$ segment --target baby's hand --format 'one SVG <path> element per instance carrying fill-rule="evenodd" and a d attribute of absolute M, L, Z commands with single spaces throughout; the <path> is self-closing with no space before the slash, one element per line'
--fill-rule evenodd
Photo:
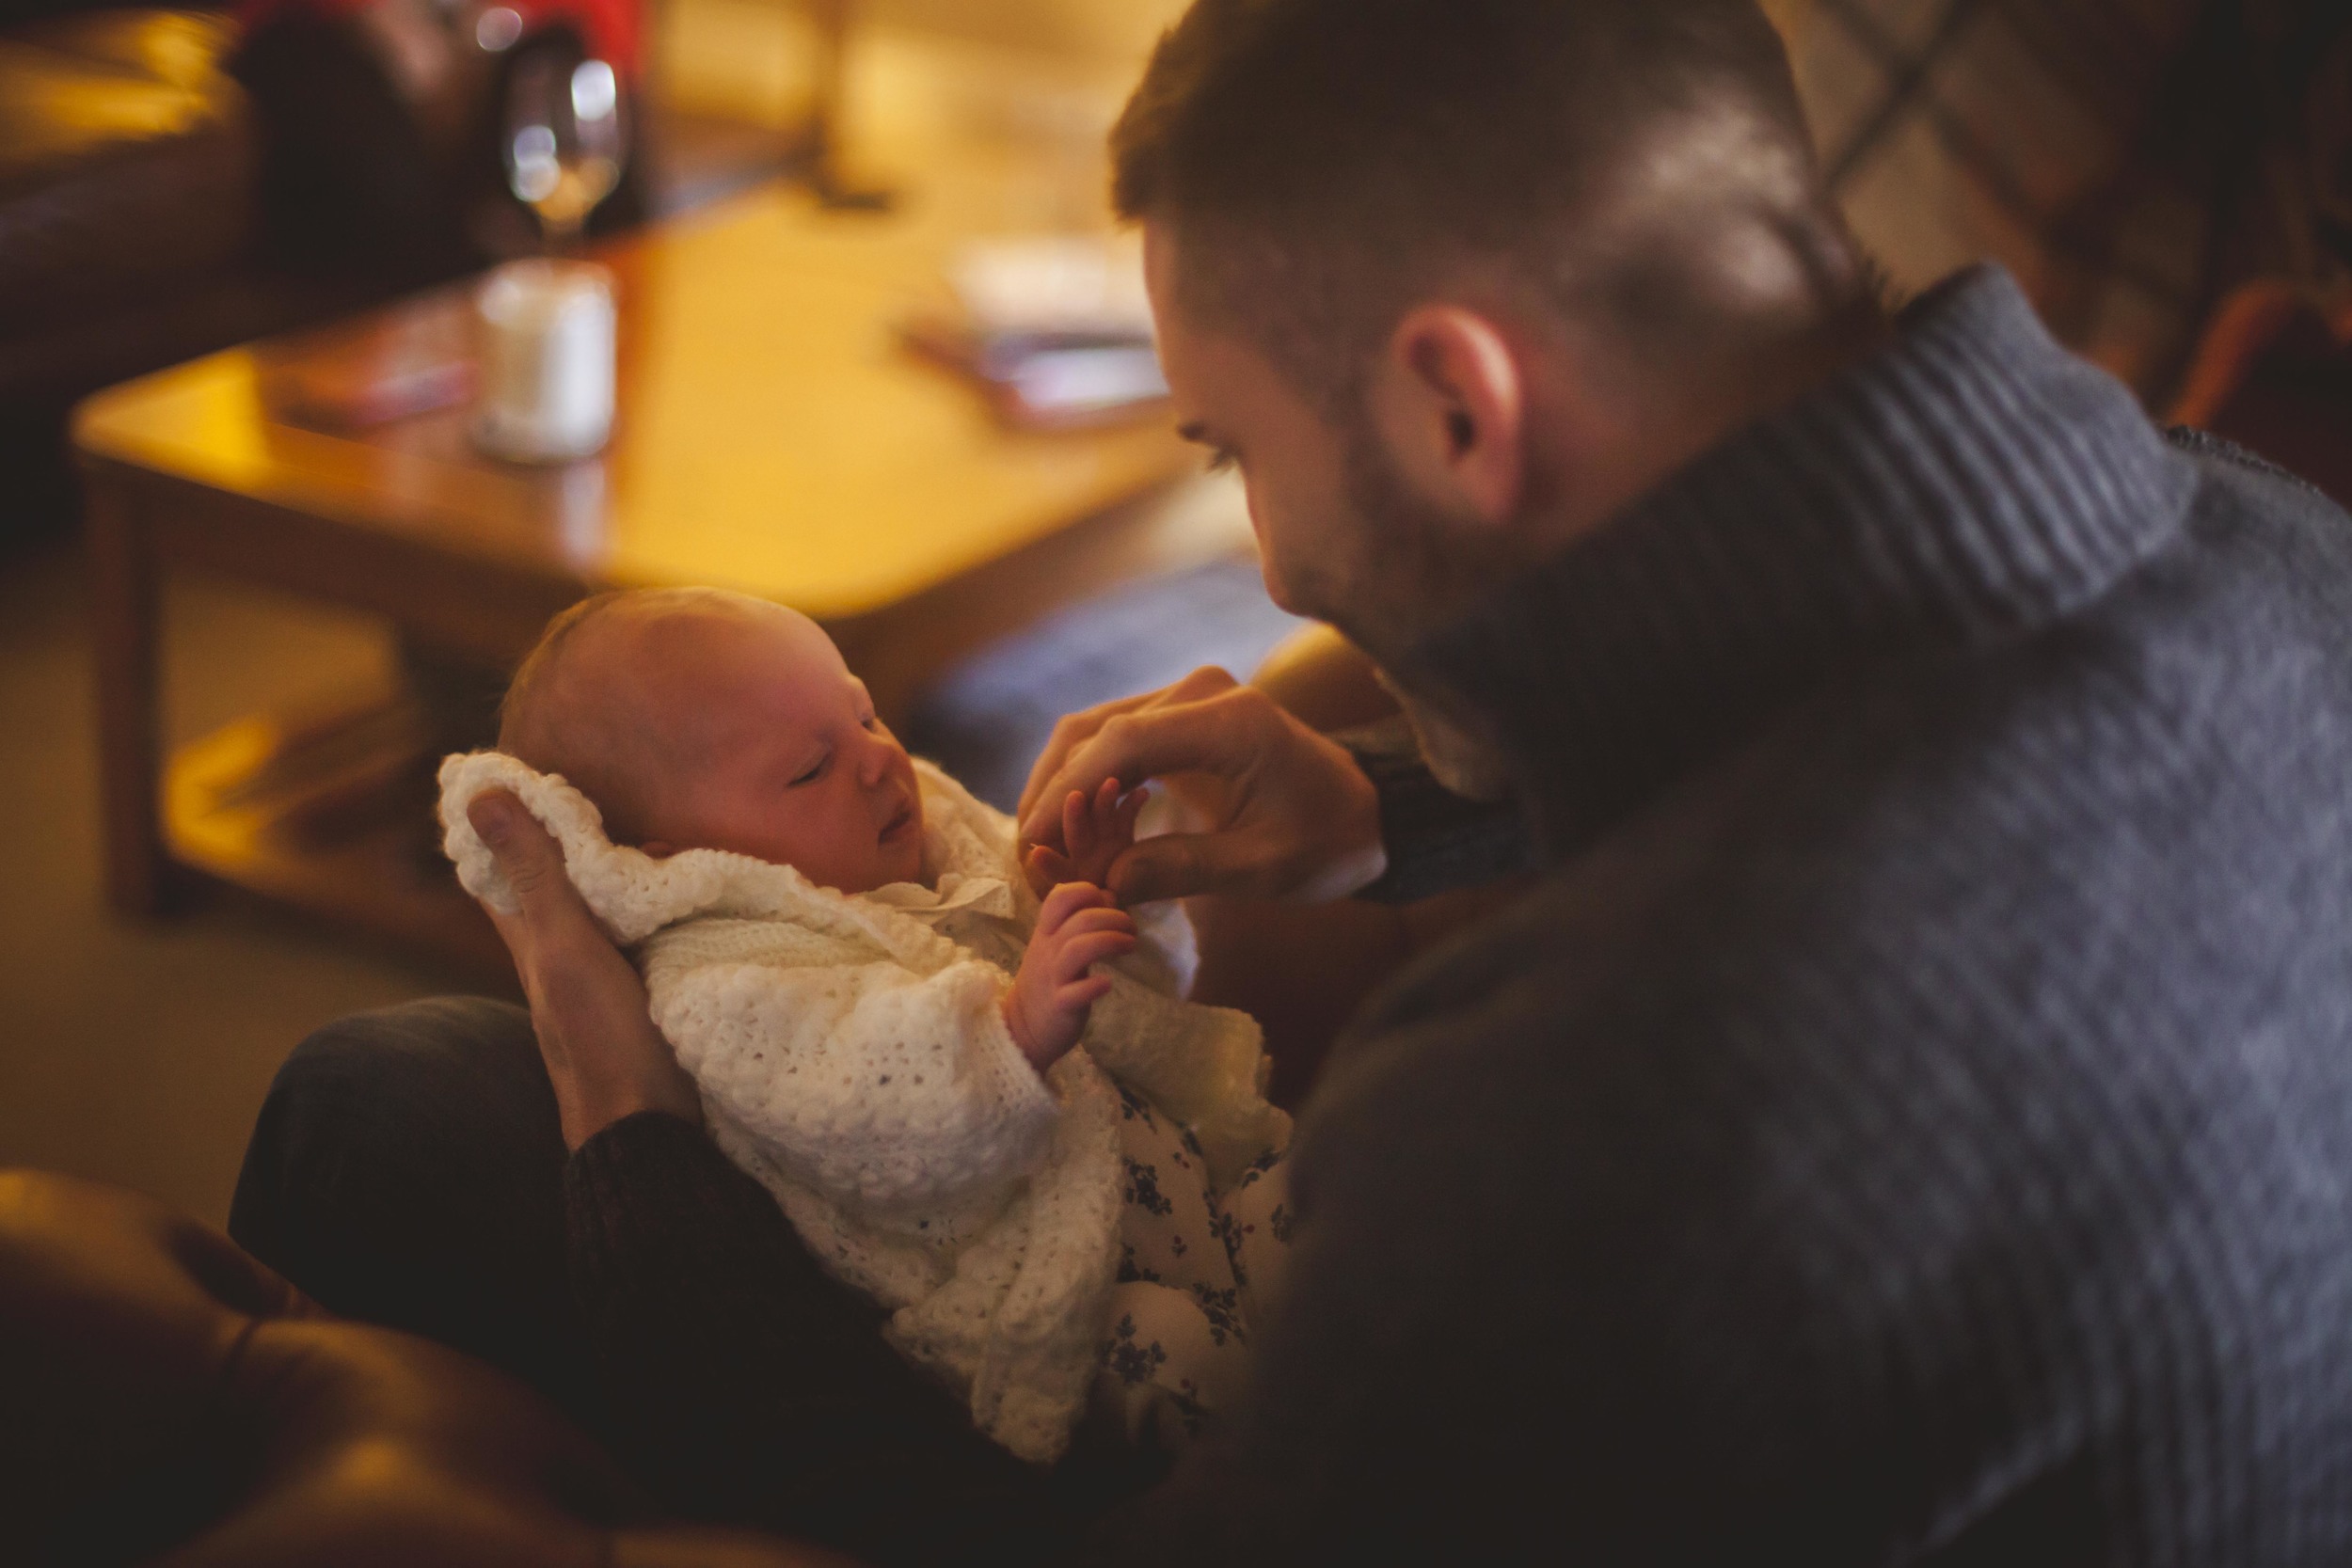
<path fill-rule="evenodd" d="M 1063 803 L 1061 851 L 1039 844 L 1025 863 L 1032 888 L 1041 897 L 1056 886 L 1078 882 L 1106 888 L 1113 864 L 1134 844 L 1136 822 L 1149 796 L 1142 789 L 1122 797 L 1119 780 L 1107 779 L 1091 800 L 1082 792 L 1073 790 Z"/>
<path fill-rule="evenodd" d="M 1034 936 L 1002 1007 L 1013 1040 L 1035 1068 L 1042 1073 L 1078 1042 L 1093 1005 L 1111 989 L 1109 978 L 1089 974 L 1092 964 L 1132 952 L 1137 942 L 1136 924 L 1101 887 L 1073 881 L 1055 888 L 1044 901 Z"/>

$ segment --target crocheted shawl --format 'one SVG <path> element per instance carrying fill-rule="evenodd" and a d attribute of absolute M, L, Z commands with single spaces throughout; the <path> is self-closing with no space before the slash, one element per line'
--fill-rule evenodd
<path fill-rule="evenodd" d="M 1266 1065 L 1256 1023 L 1240 1013 L 1186 1003 L 1171 994 L 1190 967 L 1189 932 L 1176 905 L 1139 912 L 1146 951 L 1112 969 L 1113 992 L 1096 1006 L 1082 1043 L 1041 1079 L 1006 1031 L 1000 1000 L 1036 923 L 1037 902 L 1019 873 L 1014 825 L 928 763 L 916 764 L 925 810 L 925 881 L 851 896 L 814 885 L 797 870 L 733 853 L 695 848 L 660 860 L 607 839 L 597 807 L 567 784 L 496 752 L 452 756 L 441 768 L 443 843 L 469 894 L 510 912 L 516 901 L 465 813 L 483 789 L 508 789 L 551 832 L 585 903 L 645 974 L 654 1020 L 700 1089 L 707 1128 L 722 1151 L 771 1192 L 814 1255 L 836 1276 L 888 1307 L 893 1343 L 968 1398 L 977 1426 L 1023 1458 L 1047 1463 L 1060 1454 L 1086 1401 L 1118 1261 L 1122 1189 L 1114 1074 L 1195 1131 L 1216 1180 L 1228 1180 L 1278 1138 L 1287 1119 L 1261 1096 Z"/>

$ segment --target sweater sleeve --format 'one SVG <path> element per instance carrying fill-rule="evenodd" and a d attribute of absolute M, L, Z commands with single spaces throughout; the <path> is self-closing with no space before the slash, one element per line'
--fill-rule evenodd
<path fill-rule="evenodd" d="M 1388 857 L 1388 871 L 1355 895 L 1367 901 L 1394 904 L 1413 902 L 1460 888 L 1488 883 L 1531 868 L 1532 847 L 1523 823 L 1513 806 L 1474 801 L 1446 790 L 1428 769 L 1407 721 L 1400 718 L 1335 736 L 1350 752 L 1378 791 L 1383 846 Z"/>
<path fill-rule="evenodd" d="M 953 1205 L 996 1190 L 1032 1169 L 1050 1145 L 1057 1102 L 1011 1038 L 1000 1007 L 1008 978 L 993 966 L 975 958 L 923 976 L 891 962 L 793 967 L 719 963 L 653 979 L 653 1016 L 705 1095 L 737 1127 L 829 1196 L 866 1205 Z"/>
<path fill-rule="evenodd" d="M 581 1146 L 566 1165 L 565 1196 L 572 1285 L 602 1374 L 615 1438 L 666 1505 L 696 1518 L 741 1524 L 812 1539 L 881 1565 L 1016 1561 L 1041 1568 L 1067 1559 L 1081 1517 L 1068 1490 L 977 1433 L 961 1403 L 886 1348 L 875 1309 L 822 1275 L 771 1198 L 684 1121 L 647 1112 L 618 1122 Z"/>

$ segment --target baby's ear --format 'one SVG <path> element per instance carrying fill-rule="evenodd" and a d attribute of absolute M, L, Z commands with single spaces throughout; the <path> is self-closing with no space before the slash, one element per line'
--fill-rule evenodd
<path fill-rule="evenodd" d="M 665 860 L 672 857 L 675 852 L 675 847 L 663 841 L 651 841 L 641 846 L 642 852 L 656 860 Z"/>

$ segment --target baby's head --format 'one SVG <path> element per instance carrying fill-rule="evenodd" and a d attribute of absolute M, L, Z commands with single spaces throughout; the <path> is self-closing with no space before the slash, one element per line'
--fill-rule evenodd
<path fill-rule="evenodd" d="M 870 698 L 824 631 L 805 616 L 771 603 L 714 590 L 689 589 L 611 593 L 576 605 L 554 621 L 514 678 L 501 711 L 500 748 L 541 772 L 561 774 L 598 805 L 612 839 L 660 857 L 694 847 L 728 850 L 795 867 L 818 884 L 854 894 L 920 878 L 924 834 L 920 792 L 909 755 L 876 716 Z"/>

